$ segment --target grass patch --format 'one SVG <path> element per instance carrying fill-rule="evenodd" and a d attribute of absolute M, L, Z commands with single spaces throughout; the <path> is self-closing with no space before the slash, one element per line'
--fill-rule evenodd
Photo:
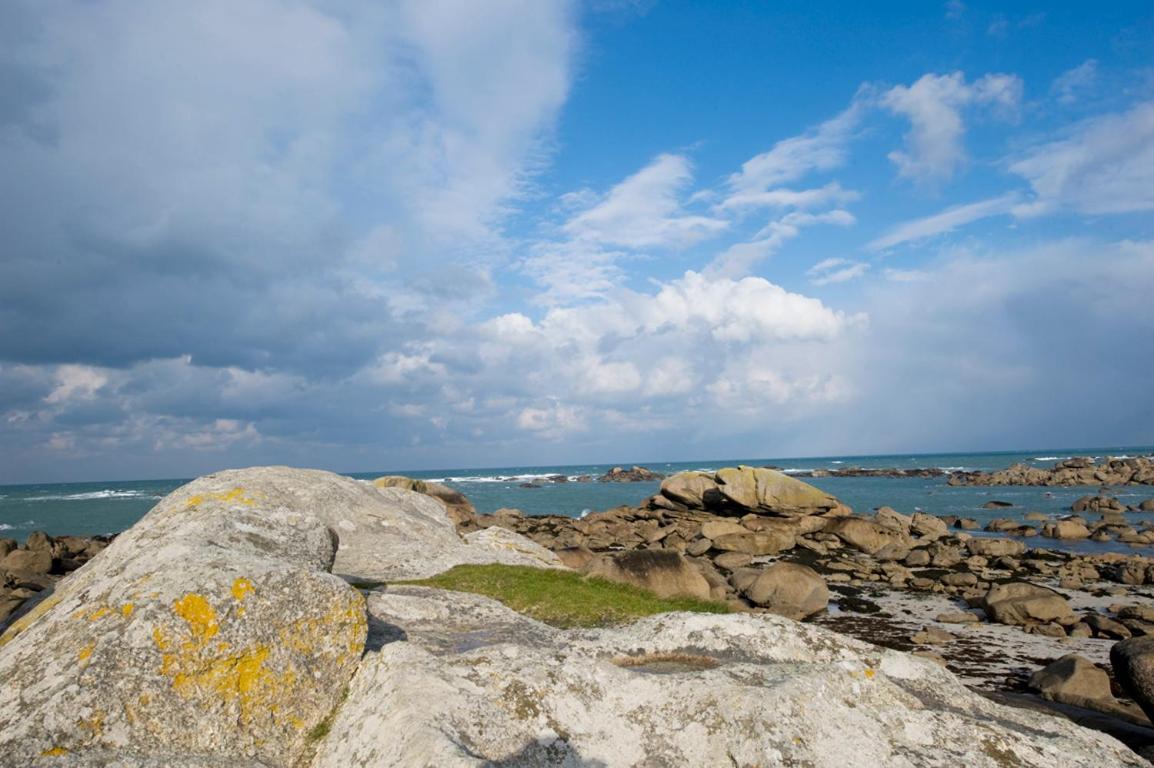
<path fill-rule="evenodd" d="M 684 598 L 666 600 L 640 588 L 588 577 L 569 571 L 494 564 L 480 565 L 460 565 L 431 578 L 400 583 L 480 594 L 497 600 L 516 611 L 543 622 L 560 628 L 605 626 L 665 612 L 682 611 L 713 613 L 729 613 L 729 608 L 724 603 Z"/>

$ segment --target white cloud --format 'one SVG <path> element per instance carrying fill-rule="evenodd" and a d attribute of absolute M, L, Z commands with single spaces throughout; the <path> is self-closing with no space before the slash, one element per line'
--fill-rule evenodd
<path fill-rule="evenodd" d="M 830 224 L 838 226 L 849 226 L 857 222 L 852 214 L 842 209 L 836 209 L 818 214 L 792 212 L 772 221 L 756 234 L 752 240 L 735 244 L 714 258 L 704 271 L 710 275 L 732 278 L 740 277 L 749 273 L 755 265 L 776 253 L 786 242 L 799 236 L 804 228 L 820 224 Z"/>
<path fill-rule="evenodd" d="M 18 308 L 0 328 L 0 358 L 54 360 L 116 366 L 188 353 L 217 364 L 344 373 L 378 356 L 398 339 L 399 322 L 472 304 L 488 289 L 487 264 L 507 252 L 500 225 L 540 167 L 558 111 L 567 94 L 576 39 L 572 3 L 499 0 L 480 10 L 460 0 L 324 3 L 255 0 L 240 9 L 225 0 L 85 3 L 17 0 L 0 8 L 0 28 L 15 14 L 30 27 L 0 60 L 0 81 L 32 79 L 36 107 L 13 112 L 0 141 L 0 227 L 20 257 L 0 262 L 0 304 Z"/>
<path fill-rule="evenodd" d="M 947 75 L 926 74 L 910 86 L 896 86 L 881 96 L 878 102 L 885 108 L 910 120 L 911 130 L 905 135 L 906 149 L 892 151 L 888 157 L 896 165 L 901 176 L 920 181 L 950 179 L 965 161 L 966 155 L 962 141 L 965 130 L 962 109 L 974 105 L 990 106 L 1005 116 L 1011 114 L 1021 100 L 1022 81 L 1014 75 L 988 74 L 968 85 L 962 72 Z"/>
<path fill-rule="evenodd" d="M 869 270 L 871 265 L 867 262 L 857 262 L 843 258 L 835 257 L 821 261 L 807 270 L 807 275 L 811 276 L 811 283 L 818 286 L 846 282 L 862 276 Z"/>
<path fill-rule="evenodd" d="M 649 165 L 617 185 L 598 203 L 572 217 L 562 228 L 570 238 L 630 248 L 663 247 L 682 247 L 723 231 L 729 225 L 723 220 L 684 212 L 680 197 L 692 180 L 692 170 L 688 159 L 680 155 L 663 154 L 654 159 Z"/>
<path fill-rule="evenodd" d="M 1055 79 L 1051 85 L 1051 91 L 1060 103 L 1068 105 L 1078 101 L 1082 92 L 1090 88 L 1098 81 L 1098 62 L 1094 59 L 1089 59 L 1078 66 L 1063 73 Z"/>
<path fill-rule="evenodd" d="M 866 248 L 871 251 L 885 250 L 904 243 L 914 242 L 948 232 L 965 225 L 992 216 L 1009 214 L 1021 199 L 1017 193 L 1010 193 L 993 198 L 972 203 L 952 206 L 937 214 L 901 223 L 892 228 L 887 234 L 868 243 Z"/>
<path fill-rule="evenodd" d="M 723 210 L 746 208 L 787 208 L 810 209 L 831 204 L 840 205 L 860 199 L 859 193 L 842 188 L 838 182 L 831 182 L 819 188 L 796 190 L 785 188 L 777 188 L 761 191 L 736 192 L 724 200 L 718 207 Z"/>
<path fill-rule="evenodd" d="M 585 419 L 581 412 L 576 408 L 553 403 L 543 407 L 526 407 L 518 414 L 516 422 L 518 428 L 535 433 L 542 437 L 560 438 L 570 433 L 584 431 L 587 427 Z"/>
<path fill-rule="evenodd" d="M 779 141 L 771 149 L 752 158 L 743 164 L 740 172 L 733 174 L 728 181 L 732 200 L 751 199 L 773 187 L 795 181 L 815 171 L 828 171 L 841 166 L 847 158 L 847 146 L 859 125 L 865 106 L 856 98 L 845 111 L 804 134 Z M 735 201 L 731 206 L 743 204 Z"/>
<path fill-rule="evenodd" d="M 1154 101 L 1137 105 L 1127 112 L 1096 117 L 1079 124 L 1066 138 L 1042 145 L 1010 165 L 1010 170 L 1029 181 L 1035 198 L 1014 210 L 1020 216 L 1042 215 L 1067 209 L 1086 214 L 1117 214 L 1154 210 Z"/>
<path fill-rule="evenodd" d="M 68 364 L 60 366 L 56 369 L 55 376 L 57 386 L 42 400 L 47 404 L 53 405 L 64 403 L 71 400 L 90 400 L 94 398 L 97 392 L 107 384 L 109 380 L 107 375 L 103 372 L 90 366 Z"/>

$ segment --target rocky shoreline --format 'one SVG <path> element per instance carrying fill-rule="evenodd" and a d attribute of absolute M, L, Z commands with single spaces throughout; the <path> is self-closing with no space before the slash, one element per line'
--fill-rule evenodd
<path fill-rule="evenodd" d="M 77 537 L 73 536 L 51 537 L 42 532 L 33 532 L 21 546 L 13 539 L 0 539 L 0 626 L 28 600 L 47 590 L 51 590 L 60 579 L 79 568 L 109 545 L 114 536 Z"/>
<path fill-rule="evenodd" d="M 949 485 L 1012 486 L 1154 485 L 1154 457 L 1107 458 L 1101 465 L 1092 457 L 1075 457 L 1060 461 L 1050 468 L 1040 468 L 1022 464 L 1016 464 L 1006 469 L 993 472 L 955 472 L 950 474 L 948 481 Z"/>
<path fill-rule="evenodd" d="M 681 473 L 665 480 L 659 493 L 639 505 L 589 514 L 581 519 L 556 516 L 525 516 L 511 509 L 462 521 L 464 531 L 504 526 L 555 552 L 570 568 L 668 593 L 726 600 L 738 611 L 767 611 L 809 620 L 868 641 L 925 655 L 946 665 L 977 689 L 1005 694 L 1036 690 L 1053 698 L 1149 728 L 1150 722 L 1115 679 L 1096 687 L 1094 697 L 1064 693 L 1069 681 L 1028 683 L 1040 668 L 1074 653 L 1107 675 L 1110 649 L 1119 641 L 1154 636 L 1154 559 L 1145 554 L 1081 554 L 1025 545 L 1020 536 L 1117 540 L 1140 548 L 1154 541 L 1151 532 L 1130 526 L 1109 496 L 1080 498 L 1074 508 L 1100 513 L 1097 521 L 1073 514 L 1062 520 L 999 519 L 986 526 L 993 536 L 976 533 L 973 521 L 918 513 L 908 516 L 883 507 L 869 517 L 858 516 L 831 496 L 796 479 L 769 469 L 742 467 L 711 473 Z M 1154 744 L 1153 730 L 1138 739 L 1144 745 Z"/>
<path fill-rule="evenodd" d="M 1119 738 L 1140 754 L 1154 755 L 1154 559 L 1140 553 L 1083 554 L 1026 546 L 1023 539 L 979 534 L 964 520 L 883 508 L 863 517 L 826 492 L 770 468 L 736 467 L 673 475 L 642 504 L 574 517 L 524 515 L 513 509 L 480 516 L 465 496 L 440 484 L 387 476 L 370 484 L 315 471 L 263 468 L 210 475 L 176 491 L 116 541 L 33 535 L 22 548 L 0 541 L 1 605 L 12 608 L 0 621 L 0 673 L 13 683 L 0 697 L 0 765 L 90 765 L 132 744 L 133 766 L 229 764 L 254 766 L 452 763 L 461 747 L 436 735 L 460 728 L 486 759 L 545 765 L 597 754 L 606 765 L 633 764 L 603 746 L 626 751 L 642 741 L 634 704 L 601 688 L 608 657 L 632 691 L 652 680 L 645 709 L 660 701 L 666 721 L 644 724 L 644 759 L 714 764 L 718 745 L 753 762 L 792 760 L 819 765 L 877 765 L 899 754 L 916 765 L 936 765 L 946 749 L 958 764 L 1055 766 L 1092 759 L 1103 764 L 1139 765 L 1139 758 L 1031 711 L 1044 706 Z M 724 601 L 741 616 L 670 615 L 619 629 L 577 634 L 544 627 L 484 598 L 424 588 L 374 586 L 438 573 L 455 564 L 491 562 L 571 569 L 667 595 Z M 990 532 L 1034 530 L 1034 536 L 1105 536 L 1141 547 L 1150 542 L 1104 494 L 1079 500 L 1082 518 L 993 521 Z M 811 669 L 824 696 L 821 718 L 806 710 L 791 686 L 800 668 Z M 761 694 L 746 715 L 739 702 L 752 679 L 774 688 L 784 710 L 768 714 Z M 678 740 L 702 710 L 726 713 L 713 736 Z M 891 716 L 934 732 L 928 743 L 877 725 Z M 403 704 L 408 691 L 438 690 L 439 704 L 419 713 Z M 845 752 L 838 718 L 850 718 L 869 740 Z M 368 601 L 359 609 L 327 571 L 359 586 Z M 401 722 L 422 724 L 411 738 L 382 740 Z M 808 731 L 785 740 L 799 705 Z M 298 674 L 319 664 L 331 679 L 311 682 Z M 896 695 L 860 688 L 875 675 Z M 984 703 L 957 682 L 1014 707 Z M 257 714 L 280 706 L 296 720 Z M 911 693 L 921 708 L 895 713 Z M 461 669 L 474 669 L 468 682 L 455 682 Z M 138 661 L 155 655 L 155 674 Z"/>

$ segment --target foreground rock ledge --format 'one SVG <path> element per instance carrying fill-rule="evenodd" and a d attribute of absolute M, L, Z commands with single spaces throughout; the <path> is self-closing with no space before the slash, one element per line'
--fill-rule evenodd
<path fill-rule="evenodd" d="M 600 765 L 609 766 L 672 765 L 722 766 L 795 765 L 836 768 L 847 766 L 1140 766 L 1146 763 L 1113 739 L 1047 715 L 1000 706 L 966 689 L 952 674 L 933 663 L 776 616 L 665 614 L 619 628 L 562 632 L 525 618 L 484 597 L 413 587 L 396 587 L 369 595 L 368 605 L 375 625 L 385 628 L 355 677 L 348 697 L 318 755 L 317 768 L 360 766 Z"/>
<path fill-rule="evenodd" d="M 380 488 L 326 472 L 273 467 L 225 472 L 201 478 L 175 491 L 0 636 L 0 766 L 103 764 L 114 757 L 128 765 L 299 765 L 316 746 L 310 734 L 331 716 L 362 656 L 367 624 L 362 595 L 329 569 L 355 581 L 427 576 L 462 562 L 505 562 L 560 567 L 555 555 L 513 533 L 496 530 L 460 537 L 442 502 L 401 488 Z"/>

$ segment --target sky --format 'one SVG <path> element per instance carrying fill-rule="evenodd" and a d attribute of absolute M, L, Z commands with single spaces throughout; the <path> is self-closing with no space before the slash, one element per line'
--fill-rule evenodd
<path fill-rule="evenodd" d="M 0 5 L 0 483 L 187 477 L 227 467 L 277 463 L 356 471 L 1153 444 L 1154 434 L 1154 10 L 1148 2 L 1060 3 L 596 0 L 203 0 L 9 0 Z"/>

